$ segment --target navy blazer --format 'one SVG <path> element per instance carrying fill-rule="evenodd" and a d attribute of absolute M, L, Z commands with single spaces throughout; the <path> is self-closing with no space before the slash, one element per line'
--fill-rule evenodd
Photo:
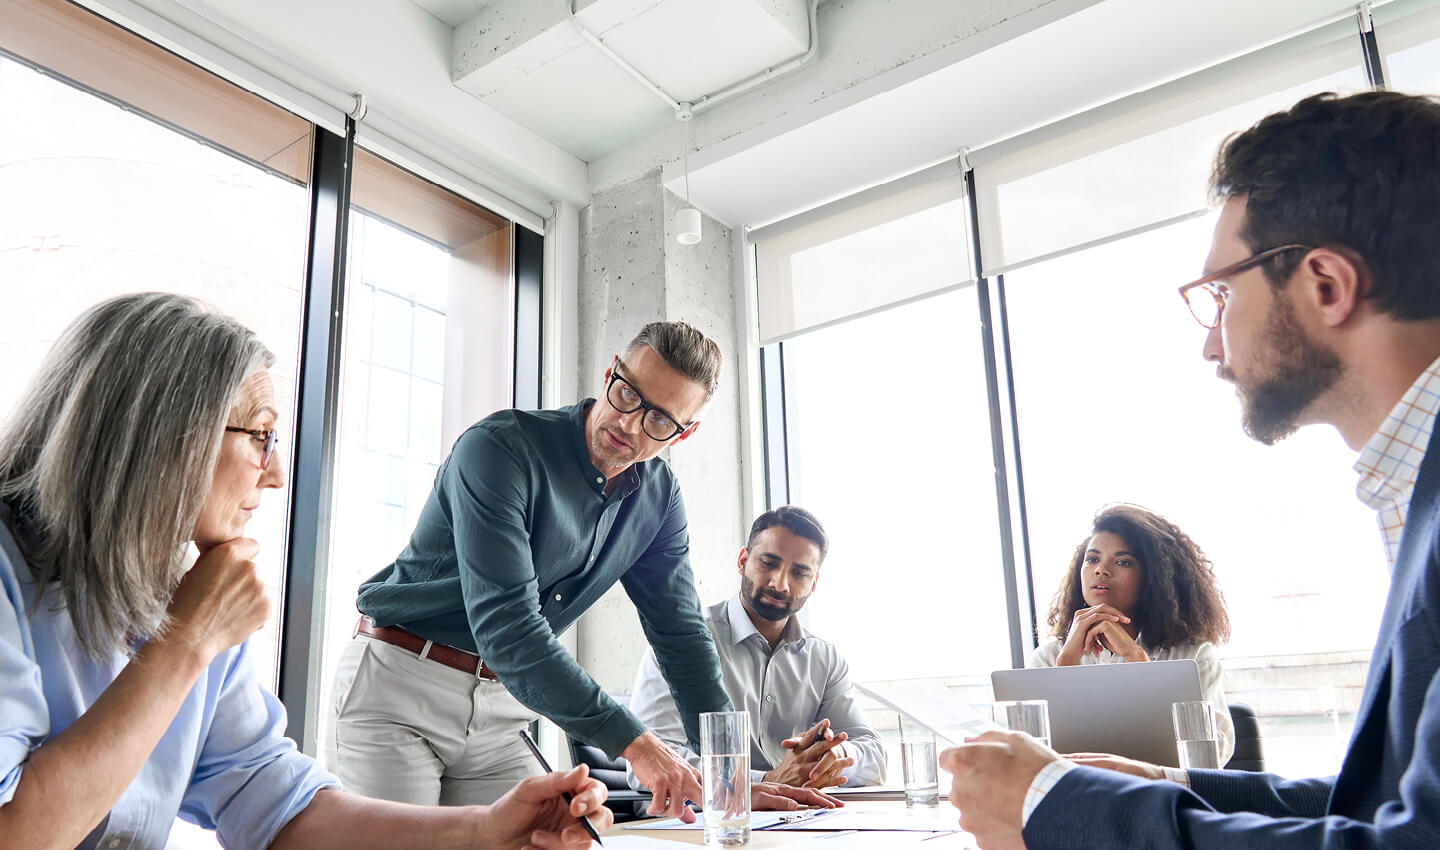
<path fill-rule="evenodd" d="M 1224 771 L 1190 771 L 1191 791 L 1171 782 L 1153 782 L 1097 768 L 1078 768 L 1065 774 L 1034 811 L 1023 832 L 1028 850 L 1063 848 L 1193 848 L 1197 850 L 1388 848 L 1440 848 L 1440 591 L 1440 516 L 1440 429 L 1432 434 L 1412 497 L 1357 721 L 1339 775 L 1324 779 L 1287 780 L 1275 775 Z"/>

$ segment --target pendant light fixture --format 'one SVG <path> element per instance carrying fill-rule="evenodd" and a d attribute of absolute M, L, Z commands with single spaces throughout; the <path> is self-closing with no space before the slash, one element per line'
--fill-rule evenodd
<path fill-rule="evenodd" d="M 676 240 L 683 245 L 694 245 L 702 240 L 702 219 L 699 211 L 690 205 L 690 195 L 688 179 L 688 153 L 690 146 L 690 121 L 693 116 L 692 105 L 687 102 L 680 104 L 676 112 L 677 119 L 684 123 L 686 131 L 682 159 L 684 172 L 685 194 L 685 207 L 677 211 L 675 222 Z"/>

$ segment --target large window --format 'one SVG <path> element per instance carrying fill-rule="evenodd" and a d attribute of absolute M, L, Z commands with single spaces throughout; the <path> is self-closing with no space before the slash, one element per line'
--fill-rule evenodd
<path fill-rule="evenodd" d="M 357 587 L 392 561 L 406 545 L 431 488 L 438 468 L 461 431 L 488 413 L 511 405 L 515 294 L 512 270 L 512 231 L 509 221 L 361 150 L 356 155 L 354 206 L 349 230 L 348 275 L 338 439 L 317 716 L 319 749 L 326 756 L 333 716 L 335 668 L 355 628 Z"/>
<path fill-rule="evenodd" d="M 838 633 L 860 619 L 887 641 L 842 643 L 859 680 L 937 677 L 977 704 L 990 700 L 988 672 L 1010 665 L 1010 641 L 1033 645 L 1024 627 L 1034 621 L 1044 640 L 1049 603 L 1097 508 L 1116 500 L 1141 503 L 1173 519 L 1197 540 L 1214 562 L 1235 630 L 1225 647 L 1227 696 L 1258 710 L 1268 767 L 1290 775 L 1326 775 L 1337 770 L 1358 702 L 1387 586 L 1384 555 L 1372 514 L 1354 498 L 1353 454 L 1334 433 L 1312 428 L 1269 450 L 1243 436 L 1233 391 L 1199 355 L 1204 336 L 1174 292 L 1200 272 L 1216 217 L 1206 210 L 1205 183 L 1216 147 L 1226 134 L 1316 91 L 1357 91 L 1367 86 L 1354 22 L 1340 22 L 973 153 L 977 241 L 995 301 L 989 315 L 979 313 L 973 287 L 924 298 L 933 289 L 902 278 L 915 270 L 971 241 L 965 220 L 906 228 L 911 211 L 899 203 L 889 224 L 912 237 L 872 246 L 867 300 L 808 334 L 809 300 L 846 303 L 844 239 L 824 242 L 830 232 L 849 234 L 856 209 L 884 212 L 862 194 L 756 232 L 761 340 L 781 347 L 765 380 L 767 393 L 783 391 L 783 430 L 767 425 L 772 467 L 782 450 L 790 500 L 814 509 L 838 531 L 811 619 L 818 633 Z M 1029 609 L 1024 570 L 1028 554 L 1035 609 L 1007 611 L 1002 516 L 996 501 L 997 474 L 1007 481 L 1020 606 Z M 1411 35 L 1407 53 L 1390 58 L 1395 75 L 1425 86 L 1434 43 Z M 998 412 L 987 405 L 982 321 L 993 329 Z M 806 289 L 793 284 L 810 265 L 841 281 L 842 295 L 829 300 L 822 281 Z M 997 471 L 992 452 L 992 421 L 1006 460 Z M 805 253 L 833 253 L 838 262 L 804 264 Z M 936 178 L 920 172 L 910 189 Z M 903 262 L 884 253 L 903 245 Z"/>

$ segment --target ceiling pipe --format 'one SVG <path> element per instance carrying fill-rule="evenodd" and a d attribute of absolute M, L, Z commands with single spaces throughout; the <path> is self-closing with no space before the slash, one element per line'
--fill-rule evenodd
<path fill-rule="evenodd" d="M 820 0 L 807 0 L 809 37 L 809 45 L 803 53 L 779 65 L 767 68 L 739 82 L 718 91 L 703 96 L 696 100 L 682 103 L 668 93 L 605 44 L 599 36 L 585 27 L 576 15 L 575 0 L 570 0 L 570 19 L 583 39 L 593 45 L 615 64 L 639 82 L 649 91 L 660 99 L 679 117 L 682 111 L 687 113 L 682 120 L 765 83 L 787 76 L 808 64 L 818 53 L 818 7 Z"/>
<path fill-rule="evenodd" d="M 673 111 L 680 112 L 681 104 L 648 78 L 640 71 L 606 45 L 597 35 L 585 27 L 575 13 L 574 4 L 575 0 L 570 1 L 570 18 L 582 38 L 593 45 L 615 64 L 638 81 L 648 90 L 661 99 Z"/>

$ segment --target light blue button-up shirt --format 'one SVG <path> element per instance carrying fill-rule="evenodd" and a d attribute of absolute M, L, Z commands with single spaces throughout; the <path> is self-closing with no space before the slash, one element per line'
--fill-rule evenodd
<path fill-rule="evenodd" d="M 214 830 L 227 848 L 266 848 L 285 824 L 308 805 L 317 790 L 339 784 L 284 737 L 285 711 L 276 699 L 256 682 L 245 643 L 218 655 L 195 684 L 156 748 L 104 821 L 81 843 L 81 848 L 163 848 L 177 816 Z M 70 618 L 54 585 L 39 588 L 4 522 L 0 524 L 0 807 L 12 800 L 31 753 L 75 722 L 113 681 L 129 661 L 122 653 L 102 661 L 91 660 L 79 647 Z M 0 520 L 9 516 L 0 504 Z"/>

